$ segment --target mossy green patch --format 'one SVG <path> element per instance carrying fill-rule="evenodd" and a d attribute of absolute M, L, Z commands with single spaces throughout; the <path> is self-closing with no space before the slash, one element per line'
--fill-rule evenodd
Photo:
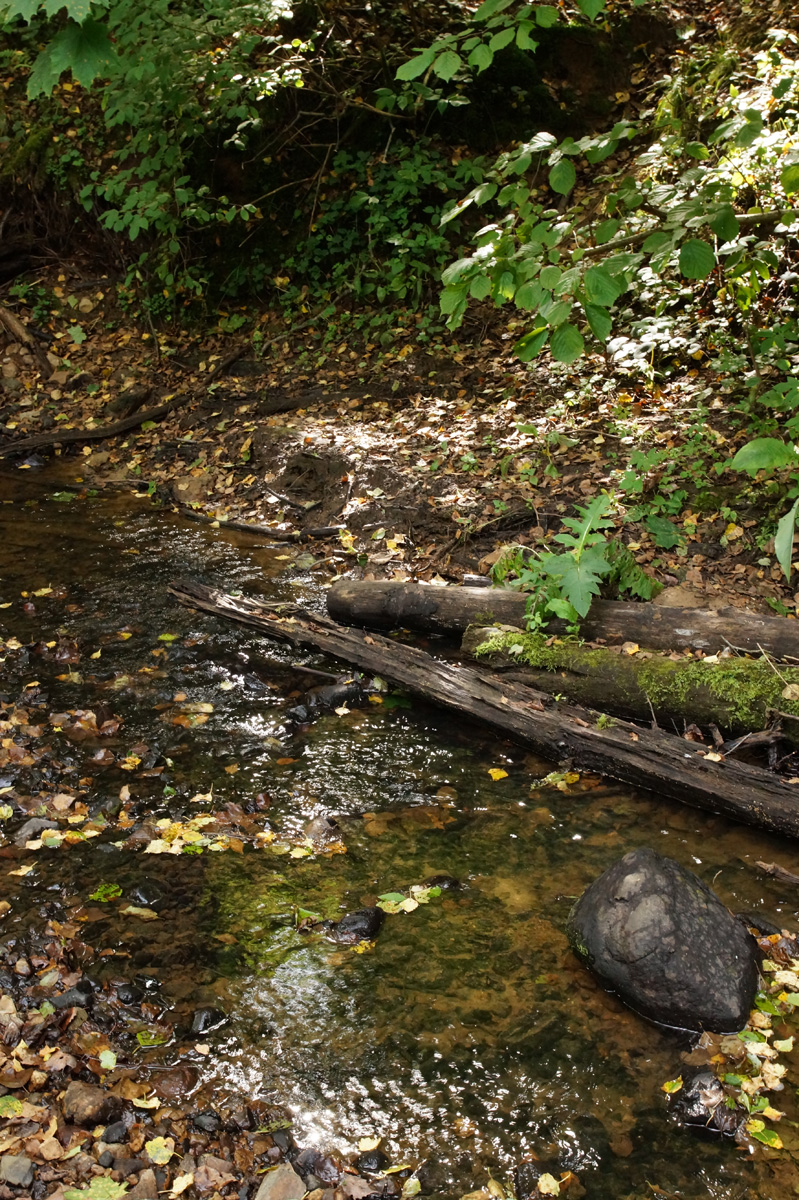
<path fill-rule="evenodd" d="M 553 640 L 540 633 L 495 630 L 473 652 L 478 659 L 499 655 L 535 669 L 551 672 L 570 672 L 584 679 L 588 676 L 612 680 L 616 696 L 633 704 L 648 701 L 655 710 L 681 711 L 695 720 L 697 705 L 717 704 L 720 723 L 749 730 L 765 728 L 774 710 L 799 717 L 799 700 L 785 698 L 786 685 L 796 685 L 799 696 L 799 668 L 783 667 L 775 668 L 768 659 L 729 658 L 711 662 L 699 659 L 674 660 L 660 655 L 644 658 L 637 655 L 625 656 L 605 648 L 587 648 L 575 638 Z"/>

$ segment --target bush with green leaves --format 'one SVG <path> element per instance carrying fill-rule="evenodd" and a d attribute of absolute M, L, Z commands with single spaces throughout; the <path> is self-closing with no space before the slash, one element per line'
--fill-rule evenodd
<path fill-rule="evenodd" d="M 460 192 L 465 184 L 481 179 L 485 163 L 480 158 L 454 158 L 450 151 L 426 137 L 411 143 L 399 143 L 391 153 L 378 155 L 366 150 L 353 152 L 341 151 L 333 157 L 329 173 L 320 182 L 320 191 L 311 231 L 300 239 L 281 265 L 285 301 L 293 304 L 298 298 L 379 305 L 392 301 L 418 310 L 436 301 L 440 272 L 451 254 L 455 231 L 440 228 L 440 216 L 448 200 Z M 306 214 L 298 207 L 291 216 L 298 224 Z M 391 320 L 391 310 L 384 310 L 386 318 Z"/>
<path fill-rule="evenodd" d="M 772 243 L 799 232 L 799 211 L 791 205 L 799 189 L 799 82 L 797 37 L 783 32 L 756 58 L 754 79 L 741 67 L 737 83 L 727 77 L 709 97 L 708 110 L 697 115 L 686 138 L 683 120 L 666 104 L 635 121 L 620 121 L 604 134 L 560 141 L 545 131 L 499 157 L 483 181 L 447 212 L 444 222 L 472 205 L 490 206 L 493 218 L 476 233 L 474 251 L 446 268 L 441 305 L 451 327 L 458 327 L 471 300 L 491 299 L 529 314 L 530 329 L 516 341 L 516 355 L 528 362 L 547 346 L 553 358 L 569 365 L 591 347 L 617 353 L 647 330 L 646 309 L 661 320 L 660 342 L 666 347 L 675 322 L 661 317 L 684 306 L 686 284 L 694 294 L 709 285 L 726 295 L 735 314 L 747 314 L 776 272 L 779 260 Z M 635 151 L 632 165 L 613 157 L 625 143 Z M 591 194 L 578 194 L 578 163 Z M 651 341 L 641 358 L 652 357 Z"/>
<path fill-rule="evenodd" d="M 593 599 L 603 587 L 618 594 L 626 593 L 649 600 L 662 588 L 636 564 L 632 554 L 618 539 L 607 539 L 604 533 L 614 527 L 607 515 L 614 503 L 608 494 L 597 495 L 587 507 L 577 507 L 578 517 L 563 519 L 567 530 L 556 535 L 554 540 L 565 548 L 558 554 L 520 546 L 510 547 L 492 568 L 492 579 L 495 585 L 514 587 L 529 594 L 526 621 L 529 629 L 541 629 L 554 617 L 565 620 L 574 630 L 588 613 Z"/>
<path fill-rule="evenodd" d="M 33 0 L 0 0 L 0 19 L 6 54 L 15 55 L 18 71 L 27 73 L 28 106 L 19 105 L 5 119 L 5 132 L 21 147 L 53 120 L 58 131 L 52 144 L 44 143 L 36 160 L 56 182 L 69 188 L 106 229 L 142 247 L 131 268 L 131 280 L 149 275 L 167 295 L 200 295 L 207 285 L 207 271 L 192 252 L 192 239 L 237 224 L 243 232 L 263 216 L 256 203 L 235 203 L 214 192 L 208 181 L 211 163 L 224 148 L 244 149 L 262 128 L 269 103 L 279 90 L 301 86 L 306 44 L 280 36 L 280 23 L 291 14 L 286 0 L 256 0 L 233 7 L 221 0 L 116 0 L 101 9 L 84 0 L 73 0 L 53 18 Z M 7 180 L 21 173 L 22 159 L 3 168 Z M 73 80 L 61 80 L 69 69 Z"/>

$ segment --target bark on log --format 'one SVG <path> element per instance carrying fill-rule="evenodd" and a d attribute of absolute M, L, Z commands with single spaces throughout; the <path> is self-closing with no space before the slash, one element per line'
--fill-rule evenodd
<path fill-rule="evenodd" d="M 647 649 L 672 651 L 687 648 L 715 653 L 727 646 L 755 654 L 764 651 L 776 659 L 799 658 L 799 623 L 780 617 L 760 616 L 729 607 L 715 611 L 596 600 L 581 627 L 581 636 L 590 642 L 600 638 L 609 643 L 632 641 Z M 507 624 L 523 626 L 527 595 L 511 589 L 440 587 L 385 581 L 340 580 L 328 591 L 327 612 L 340 623 L 379 629 L 405 628 L 417 631 L 458 636 L 471 624 Z M 547 631 L 556 634 L 567 631 L 564 621 L 552 621 Z"/>
<path fill-rule="evenodd" d="M 176 582 L 168 590 L 182 603 L 246 625 L 271 638 L 320 651 L 399 684 L 418 697 L 471 718 L 529 746 L 555 763 L 566 758 L 580 769 L 589 770 L 729 818 L 792 837 L 799 837 L 799 792 L 761 769 L 732 761 L 707 760 L 704 748 L 660 731 L 639 728 L 624 722 L 606 722 L 593 711 L 555 702 L 549 696 L 476 669 L 438 661 L 419 649 L 408 647 L 374 633 L 344 629 L 324 617 L 312 615 L 289 605 L 269 605 L 245 598 L 237 598 L 196 583 Z"/>
<path fill-rule="evenodd" d="M 726 734 L 753 733 L 773 724 L 776 712 L 787 718 L 782 737 L 794 746 L 799 745 L 799 703 L 783 697 L 784 689 L 791 684 L 799 697 L 799 668 L 782 665 L 777 673 L 769 660 L 732 657 L 713 663 L 684 657 L 677 661 L 659 654 L 621 654 L 607 648 L 590 648 L 575 640 L 554 641 L 535 634 L 513 634 L 498 628 L 471 626 L 464 635 L 460 649 L 480 664 L 502 672 L 504 677 L 551 694 L 562 694 L 572 701 L 624 718 L 649 723 L 653 716 L 659 725 L 682 732 L 686 723 L 719 726 Z M 494 644 L 495 652 L 479 653 Z M 522 651 L 513 653 L 514 642 Z"/>

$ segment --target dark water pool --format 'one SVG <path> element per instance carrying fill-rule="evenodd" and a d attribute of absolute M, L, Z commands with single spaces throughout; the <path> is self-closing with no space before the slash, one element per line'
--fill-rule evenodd
<path fill-rule="evenodd" d="M 109 821 L 92 840 L 33 852 L 8 845 L 20 820 L 10 819 L 0 865 L 0 895 L 13 903 L 2 933 L 21 937 L 53 900 L 81 927 L 99 978 L 143 978 L 150 983 L 174 1031 L 164 1045 L 134 1052 L 155 1064 L 195 1064 L 213 1101 L 255 1096 L 289 1106 L 299 1144 L 352 1150 L 362 1136 L 380 1136 L 393 1162 L 426 1163 L 423 1178 L 428 1194 L 454 1200 L 492 1177 L 502 1181 L 528 1153 L 578 1174 L 590 1197 L 776 1197 L 796 1194 L 799 1179 L 786 1155 L 746 1159 L 732 1143 L 686 1135 L 669 1117 L 661 1085 L 681 1072 L 684 1044 L 641 1020 L 595 986 L 568 951 L 563 931 L 571 902 L 596 875 L 628 849 L 648 844 L 696 871 L 729 904 L 795 927 L 797 899 L 755 869 L 757 859 L 794 867 L 795 847 L 693 810 L 589 778 L 561 786 L 541 781 L 551 766 L 482 730 L 423 708 L 384 704 L 322 717 L 305 733 L 286 730 L 289 694 L 305 686 L 296 652 L 177 606 L 165 589 L 179 575 L 319 606 L 336 563 L 311 563 L 307 551 L 269 549 L 248 537 L 160 514 L 146 499 L 53 499 L 59 483 L 8 470 L 0 481 L 0 634 L 21 644 L 5 652 L 0 691 L 8 703 L 27 693 L 39 714 L 91 710 L 123 721 L 113 737 L 74 740 L 48 726 L 42 760 L 0 767 L 0 799 L 22 796 L 31 814 L 39 799 L 64 788 Z M 149 812 L 161 825 L 220 810 L 270 829 L 281 850 L 244 836 L 242 850 L 159 856 L 121 845 Z M 333 918 L 443 873 L 461 884 L 413 911 L 389 916 L 374 948 L 362 953 L 297 929 L 304 917 Z M 305 853 L 308 822 L 333 814 L 347 853 Z M 204 1005 L 227 1013 L 227 1023 L 201 1038 L 190 1033 L 191 1014 Z M 90 894 L 112 880 L 123 889 L 118 903 L 91 903 Z M 159 919 L 145 923 L 121 912 L 125 903 L 153 908 Z M 174 723 L 191 705 L 211 708 L 200 725 Z M 7 873 L 26 862 L 35 868 L 25 877 Z M 325 670 L 332 665 L 303 655 L 302 662 Z M 54 653 L 73 646 L 68 663 Z"/>

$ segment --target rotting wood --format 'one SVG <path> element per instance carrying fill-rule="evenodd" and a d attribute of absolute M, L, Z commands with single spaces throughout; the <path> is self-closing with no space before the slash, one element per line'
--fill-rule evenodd
<path fill-rule="evenodd" d="M 570 700 L 627 719 L 649 723 L 651 717 L 663 727 L 682 733 L 687 720 L 700 726 L 720 725 L 727 735 L 745 733 L 749 749 L 782 739 L 795 747 L 799 744 L 799 713 L 783 713 L 786 719 L 781 734 L 759 733 L 774 723 L 777 711 L 799 707 L 782 695 L 786 689 L 796 687 L 799 696 L 799 667 L 782 665 L 777 671 L 768 659 L 731 656 L 716 662 L 647 652 L 627 654 L 605 647 L 590 647 L 573 638 L 560 640 L 493 627 L 470 626 L 462 637 L 461 652 L 481 665 L 503 673 L 503 677 L 553 695 L 562 694 Z"/>
<path fill-rule="evenodd" d="M 325 617 L 311 614 L 289 605 L 268 605 L 251 599 L 234 597 L 201 584 L 181 581 L 171 584 L 168 591 L 183 604 L 248 626 L 271 638 L 324 653 L 394 682 L 418 697 L 468 717 L 534 749 L 553 762 L 567 761 L 578 769 L 592 771 L 726 817 L 790 837 L 799 837 L 799 794 L 791 785 L 756 767 L 732 761 L 710 759 L 703 748 L 669 734 L 603 718 L 590 710 L 554 702 L 551 697 L 476 669 L 438 661 L 428 654 L 375 633 L 343 628 Z"/>
<path fill-rule="evenodd" d="M 713 654 L 729 646 L 751 654 L 764 652 L 777 659 L 799 659 L 799 622 L 749 613 L 729 606 L 716 611 L 659 606 L 648 603 L 631 603 L 595 600 L 579 631 L 585 641 L 602 640 L 610 644 L 631 641 L 651 650 L 699 649 Z M 523 625 L 527 598 L 526 594 L 507 588 L 438 587 L 408 582 L 349 580 L 338 580 L 328 592 L 327 602 L 328 614 L 341 623 L 380 629 L 403 629 L 457 636 L 472 624 L 496 624 Z M 567 632 L 565 622 L 552 621 L 546 632 L 556 634 Z"/>

